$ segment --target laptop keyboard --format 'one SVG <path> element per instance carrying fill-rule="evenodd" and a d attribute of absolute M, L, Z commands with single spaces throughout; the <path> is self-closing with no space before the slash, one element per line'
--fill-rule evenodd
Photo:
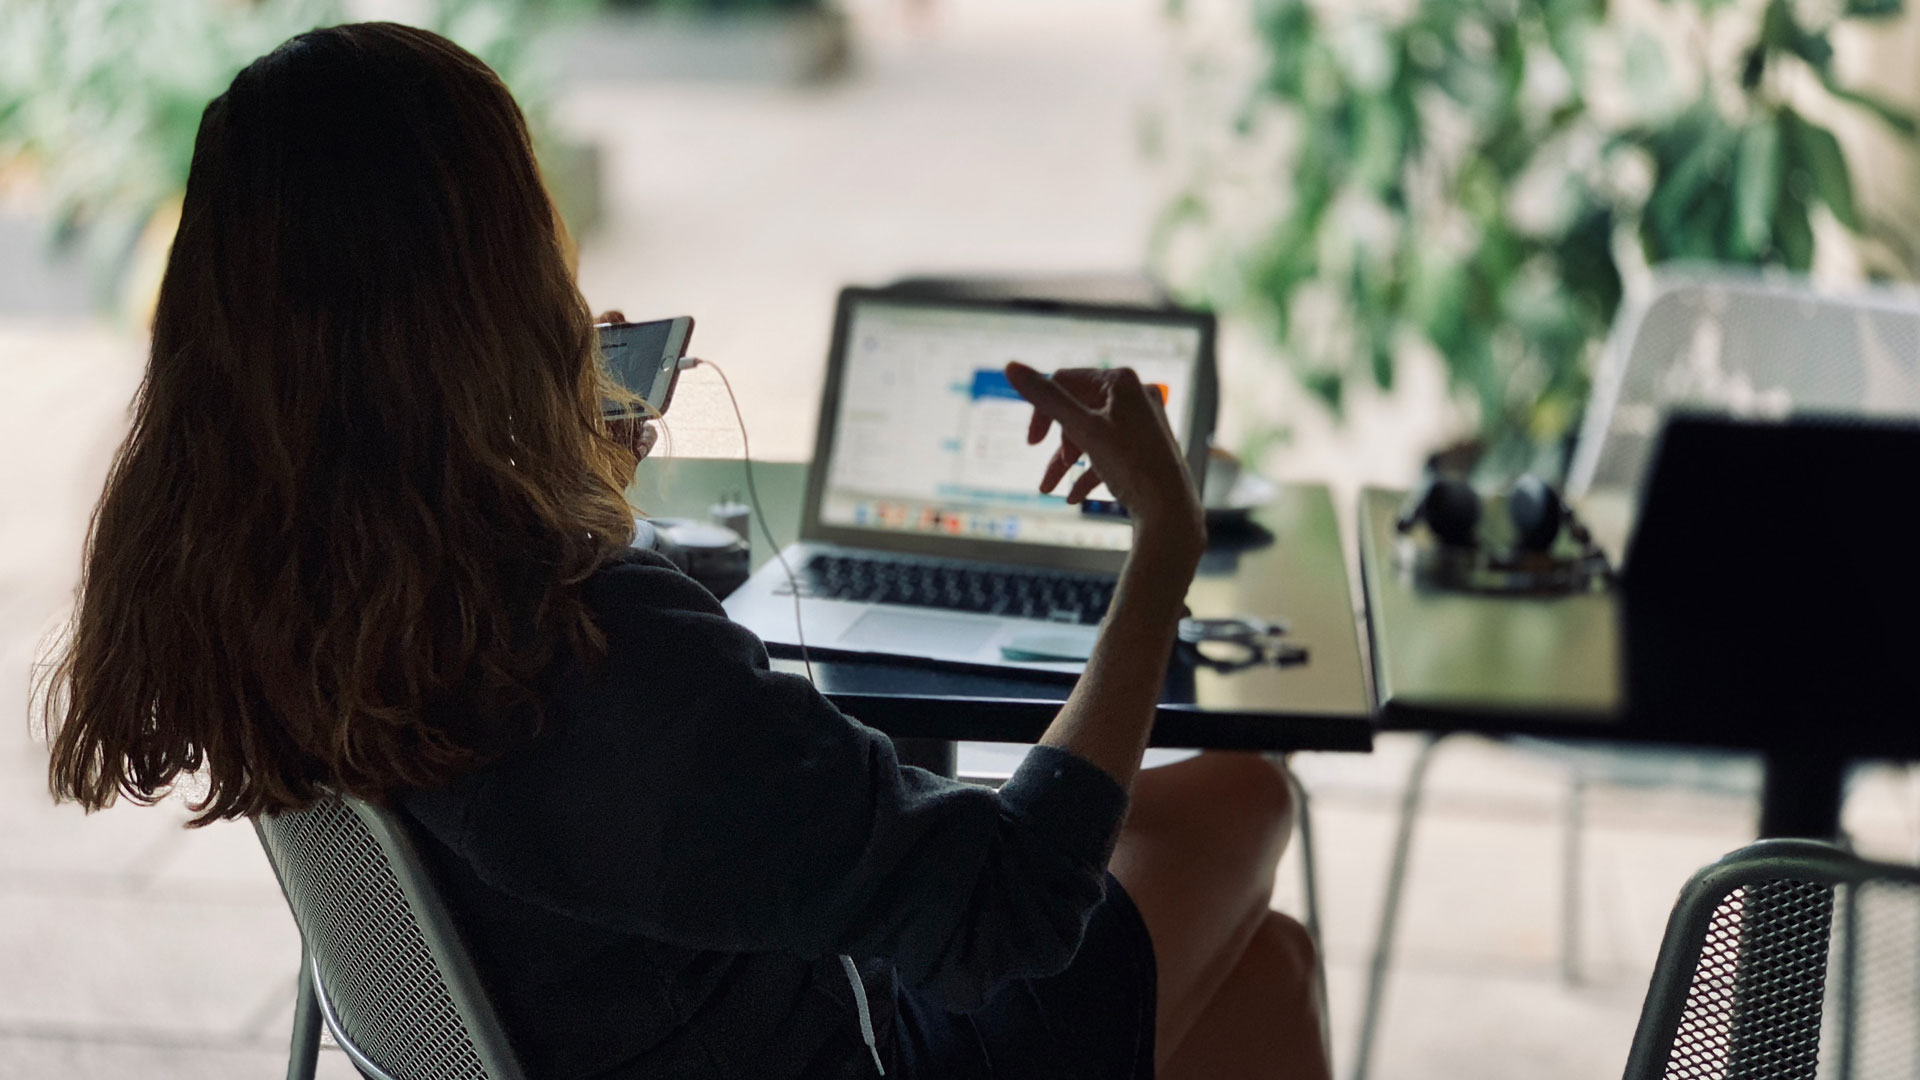
<path fill-rule="evenodd" d="M 1061 571 L 931 564 L 878 557 L 816 554 L 803 568 L 808 595 L 826 598 L 966 611 L 1085 625 L 1098 625 L 1108 608 L 1116 582 L 1110 577 Z"/>

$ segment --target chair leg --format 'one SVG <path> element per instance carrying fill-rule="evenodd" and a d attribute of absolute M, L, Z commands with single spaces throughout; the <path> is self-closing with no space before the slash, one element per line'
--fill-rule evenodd
<path fill-rule="evenodd" d="M 1563 982 L 1569 986 L 1578 986 L 1583 981 L 1580 966 L 1584 821 L 1584 799 L 1587 783 L 1585 775 L 1576 770 L 1569 785 L 1565 808 L 1563 845 L 1561 966 Z"/>
<path fill-rule="evenodd" d="M 1391 955 L 1392 946 L 1408 867 L 1414 822 L 1417 818 L 1427 772 L 1442 735 L 1429 734 L 1411 769 L 1403 795 L 1397 832 L 1370 967 L 1355 1053 L 1353 1080 L 1367 1080 Z"/>
<path fill-rule="evenodd" d="M 1293 790 L 1299 834 L 1303 899 L 1303 922 L 1315 950 L 1317 991 L 1319 999 L 1323 1049 L 1331 1063 L 1332 1055 L 1325 958 L 1320 915 L 1319 897 L 1309 796 L 1297 777 L 1288 769 L 1285 774 Z"/>
<path fill-rule="evenodd" d="M 297 991 L 293 1020 L 287 1080 L 314 1080 L 317 1066 L 317 1058 L 322 1020 L 314 988 L 309 956 L 303 946 L 296 985 Z"/>
<path fill-rule="evenodd" d="M 1859 960 L 1858 948 L 1859 930 L 1859 886 L 1850 884 L 1839 887 L 1840 919 L 1834 932 L 1840 934 L 1839 965 L 1839 989 L 1836 1004 L 1838 1013 L 1838 1042 L 1835 1076 L 1837 1080 L 1851 1080 L 1854 1074 Z"/>

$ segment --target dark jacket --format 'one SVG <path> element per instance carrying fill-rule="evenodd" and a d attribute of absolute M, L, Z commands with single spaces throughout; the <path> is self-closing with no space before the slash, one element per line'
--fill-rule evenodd
<path fill-rule="evenodd" d="M 401 805 L 425 829 L 426 850 L 523 1060 L 534 1077 L 872 1077 L 838 953 L 858 961 L 886 1058 L 894 993 L 915 992 L 956 1011 L 977 1008 L 1000 983 L 1065 968 L 1103 891 L 1103 871 L 1125 809 L 1124 791 L 1100 769 L 1069 753 L 1038 747 L 998 793 L 898 764 L 889 738 L 843 715 L 800 677 L 770 672 L 761 642 L 727 619 L 713 596 L 655 555 L 636 552 L 589 580 L 584 595 L 609 641 L 606 660 L 589 668 L 567 661 L 549 678 L 541 731 L 530 741 L 443 788 L 404 796 Z"/>

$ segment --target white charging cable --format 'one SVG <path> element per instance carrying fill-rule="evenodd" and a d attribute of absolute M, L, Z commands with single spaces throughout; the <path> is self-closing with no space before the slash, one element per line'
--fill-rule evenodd
<path fill-rule="evenodd" d="M 796 635 L 809 682 L 816 682 L 802 624 L 802 609 L 797 578 L 782 549 L 773 536 L 757 492 L 747 430 L 736 396 L 724 370 L 712 362 L 690 357 L 679 361 L 680 372 L 699 366 L 709 367 L 718 375 L 727 394 L 741 435 L 743 464 L 749 499 L 762 536 L 773 552 L 787 579 L 793 601 Z M 875 1064 L 878 1076 L 885 1077 L 885 1069 L 878 1051 L 865 985 L 851 956 L 842 953 L 838 957 L 854 998 L 861 1037 Z"/>
<path fill-rule="evenodd" d="M 778 542 L 773 537 L 757 491 L 748 435 L 741 409 L 726 373 L 714 362 L 692 357 L 683 357 L 678 364 L 680 372 L 703 366 L 714 371 L 721 381 L 735 415 L 742 442 L 742 459 L 749 499 L 761 534 L 784 572 L 793 601 L 796 635 L 808 682 L 816 682 L 802 623 L 802 608 L 797 577 Z"/>

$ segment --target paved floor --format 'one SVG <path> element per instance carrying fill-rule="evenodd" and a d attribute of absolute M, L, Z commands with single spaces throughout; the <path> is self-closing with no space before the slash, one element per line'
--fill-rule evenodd
<path fill-rule="evenodd" d="M 915 29 L 890 5 L 861 8 L 861 68 L 852 80 L 801 93 L 757 86 L 578 87 L 562 102 L 565 123 L 609 147 L 610 227 L 587 242 L 581 273 L 591 301 L 639 315 L 691 312 L 699 316 L 698 351 L 730 366 L 761 455 L 806 455 L 831 297 L 838 284 L 933 269 L 1089 270 L 1135 265 L 1162 185 L 1135 153 L 1134 126 L 1165 59 L 1152 5 L 977 3 Z M 1559 957 L 1565 764 L 1552 758 L 1467 739 L 1443 749 L 1416 849 L 1401 950 L 1376 1061 L 1378 1077 L 1603 1077 L 1617 1075 L 1666 909 L 1687 873 L 1751 835 L 1751 799 L 1682 789 L 1598 788 L 1590 801 L 1581 855 L 1580 984 L 1563 983 Z M 0 1078 L 257 1077 L 275 1074 L 283 1059 L 297 942 L 268 872 L 245 826 L 183 831 L 180 807 L 118 808 L 89 818 L 44 797 L 44 750 L 11 704 L 0 718 Z M 24 701 L 31 657 L 71 589 L 83 527 L 139 373 L 139 349 L 125 330 L 61 318 L 0 316 L 0 702 Z M 1368 757 L 1302 757 L 1297 766 L 1315 795 L 1337 1062 L 1347 1064 L 1399 788 L 1417 742 L 1401 736 Z M 1849 817 L 1869 848 L 1908 859 L 1916 848 L 1915 801 L 1905 775 L 1886 771 L 1861 777 Z M 732 453 L 736 437 L 712 386 L 693 379 L 675 409 L 678 453 Z M 1295 468 L 1341 466 L 1344 488 L 1361 474 L 1333 440 L 1300 447 Z M 1275 890 L 1280 905 L 1298 911 L 1297 869 L 1290 858 Z M 329 1053 L 322 1074 L 348 1076 L 340 1055 Z"/>

